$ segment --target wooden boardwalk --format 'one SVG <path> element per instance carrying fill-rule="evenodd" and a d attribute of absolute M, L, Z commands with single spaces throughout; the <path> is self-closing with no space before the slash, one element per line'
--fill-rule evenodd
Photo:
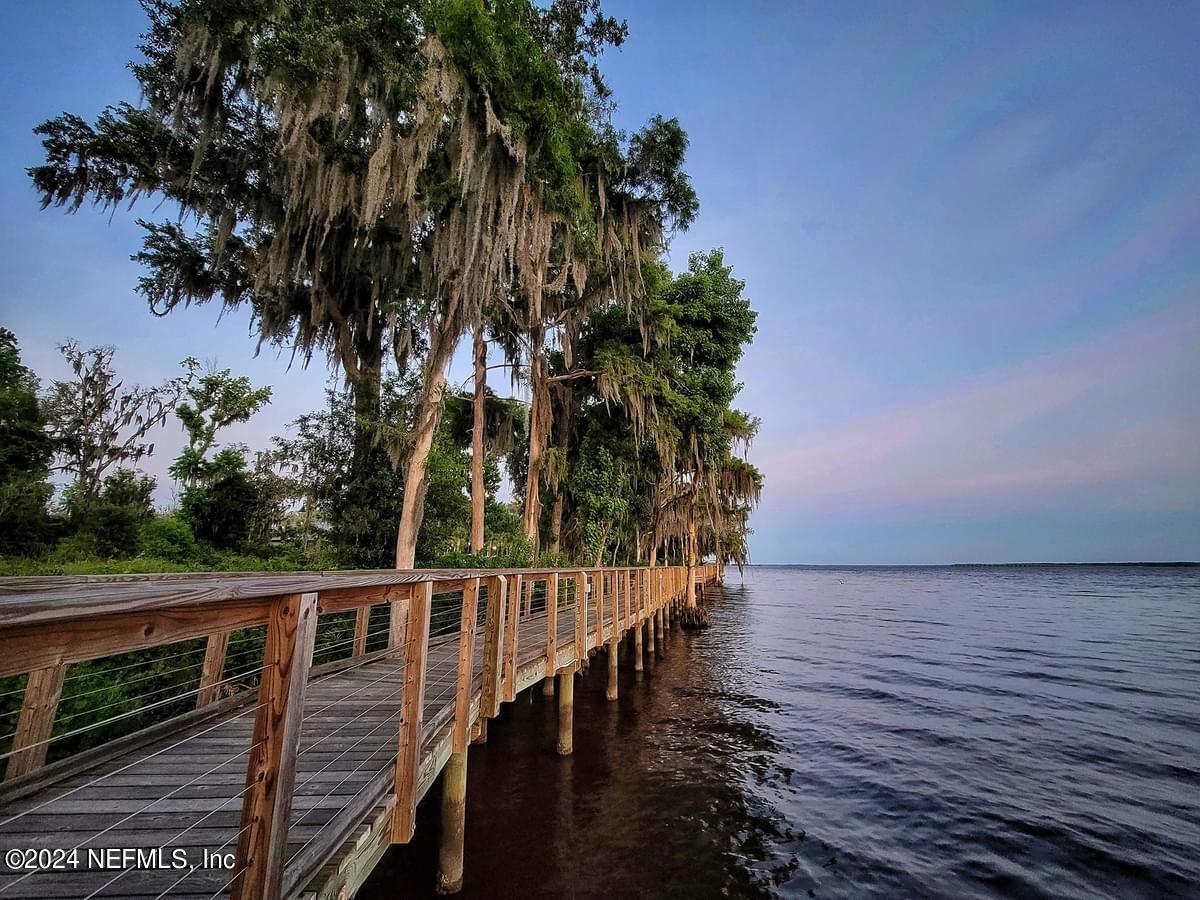
<path fill-rule="evenodd" d="M 196 711 L 53 764 L 28 765 L 30 754 L 44 758 L 58 693 L 48 705 L 31 675 L 21 716 L 27 747 L 21 748 L 21 727 L 9 756 L 24 762 L 0 790 L 0 852 L 25 851 L 21 866 L 0 865 L 0 898 L 351 896 L 389 845 L 411 835 L 412 811 L 446 764 L 506 701 L 549 676 L 573 672 L 597 647 L 614 644 L 627 631 L 660 630 L 687 594 L 687 570 L 662 568 L 576 572 L 388 573 L 349 573 L 312 579 L 247 577 L 175 579 L 0 582 L 0 641 L 16 657 L 5 662 L 4 674 L 45 661 L 62 668 L 89 655 L 69 640 L 93 640 L 98 655 L 151 646 L 200 631 L 209 617 L 209 651 L 197 693 L 208 700 Z M 315 614 L 358 611 L 351 655 L 310 669 L 312 648 L 266 640 L 258 684 L 220 698 L 229 627 L 263 620 L 283 634 L 268 614 L 281 597 L 310 597 Z M 302 656 L 304 672 L 282 694 L 271 669 Z M 388 621 L 372 636 L 370 607 L 387 603 Z M 712 566 L 692 575 L 701 582 L 717 576 Z M 387 645 L 368 652 L 368 640 Z M 108 626 L 97 639 L 97 621 Z M 80 612 L 64 616 L 67 603 Z"/>

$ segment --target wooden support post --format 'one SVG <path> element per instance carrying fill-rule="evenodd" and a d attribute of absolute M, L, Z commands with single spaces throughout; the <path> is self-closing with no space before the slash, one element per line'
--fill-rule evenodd
<path fill-rule="evenodd" d="M 477 613 L 479 578 L 474 578 L 466 580 L 462 593 L 455 701 L 453 748 L 453 753 L 465 753 L 469 743 L 471 691 L 473 672 L 474 641 Z"/>
<path fill-rule="evenodd" d="M 442 774 L 442 794 L 441 841 L 439 849 L 439 868 L 437 882 L 437 892 L 442 895 L 459 893 L 463 884 L 465 821 L 465 800 L 467 781 L 467 753 L 465 749 L 451 753 Z"/>
<path fill-rule="evenodd" d="M 607 660 L 608 680 L 606 692 L 606 699 L 615 702 L 618 698 L 618 657 L 619 643 L 615 633 L 616 627 L 614 621 L 614 635 L 609 641 L 607 647 Z"/>
<path fill-rule="evenodd" d="M 558 673 L 558 726 L 557 751 L 559 755 L 570 755 L 573 751 L 573 702 L 574 666 L 561 669 Z"/>
<path fill-rule="evenodd" d="M 488 719 L 481 716 L 476 721 L 472 729 L 471 744 L 486 744 L 488 740 Z"/>
<path fill-rule="evenodd" d="M 642 672 L 644 668 L 643 639 L 643 623 L 639 620 L 634 627 L 634 668 L 636 672 Z"/>
<path fill-rule="evenodd" d="M 45 764 L 54 723 L 65 676 L 66 665 L 59 664 L 31 671 L 28 675 L 20 713 L 5 774 L 6 781 L 37 771 Z"/>
<path fill-rule="evenodd" d="M 551 573 L 546 580 L 546 609 L 547 629 L 545 649 L 546 657 L 545 679 L 543 687 L 544 696 L 552 696 L 554 692 L 554 677 L 556 670 L 555 659 L 557 651 L 557 625 L 559 577 L 557 573 Z"/>
<path fill-rule="evenodd" d="M 657 620 L 657 610 L 649 615 L 645 622 L 646 634 L 646 652 L 648 658 L 653 658 L 656 653 L 656 641 L 655 624 Z"/>
<path fill-rule="evenodd" d="M 658 654 L 660 657 L 665 655 L 665 613 L 664 609 L 660 607 L 655 614 L 654 623 L 656 631 Z"/>
<path fill-rule="evenodd" d="M 504 659 L 504 636 L 507 614 L 507 579 L 502 576 L 493 576 L 487 580 L 487 603 L 484 627 L 485 631 L 481 694 L 481 722 L 498 715 L 502 698 L 502 686 Z"/>
<path fill-rule="evenodd" d="M 204 707 L 220 699 L 220 687 L 226 662 L 228 644 L 230 636 L 230 631 L 208 635 L 196 703 L 196 709 Z"/>
<path fill-rule="evenodd" d="M 523 575 L 517 574 L 508 577 L 508 591 L 503 658 L 503 698 L 506 703 L 515 701 L 516 666 L 519 632 L 519 606 L 523 588 Z"/>
<path fill-rule="evenodd" d="M 360 606 L 356 611 L 355 628 L 353 637 L 352 656 L 362 656 L 366 651 L 371 606 Z"/>
<path fill-rule="evenodd" d="M 575 576 L 575 655 L 577 660 L 586 663 L 588 657 L 587 634 L 587 574 L 579 571 Z"/>
<path fill-rule="evenodd" d="M 394 786 L 396 802 L 392 826 L 392 843 L 408 843 L 414 831 L 418 787 L 425 678 L 433 587 L 432 582 L 424 582 L 417 586 L 409 600 L 407 623 L 408 644 L 404 649 L 404 675 L 402 688 L 398 748 Z"/>
<path fill-rule="evenodd" d="M 316 634 L 318 597 L 316 593 L 286 595 L 275 602 L 267 626 L 262 671 L 248 764 L 235 862 L 236 875 L 232 888 L 232 900 L 277 900 L 281 894 L 295 778 L 295 770 L 303 713 L 303 702 Z"/>

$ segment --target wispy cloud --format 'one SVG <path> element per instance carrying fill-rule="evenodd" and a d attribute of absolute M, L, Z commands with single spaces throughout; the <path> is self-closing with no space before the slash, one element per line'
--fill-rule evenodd
<path fill-rule="evenodd" d="M 1155 410 L 1165 399 L 1147 396 L 1147 414 L 1134 420 L 1108 417 L 1104 405 L 1108 393 L 1154 384 L 1159 372 L 1181 366 L 1199 369 L 1189 358 L 1200 337 L 1200 307 L 1179 305 L 1119 332 L 1023 366 L 993 371 L 991 376 L 797 440 L 793 448 L 770 450 L 760 462 L 767 475 L 773 505 L 809 511 L 907 507 L 958 501 L 974 503 L 1133 479 L 1148 482 L 1168 475 L 1200 474 L 1200 414 L 1184 397 L 1166 398 L 1167 411 Z M 1057 418 L 1053 430 L 1042 426 Z"/>

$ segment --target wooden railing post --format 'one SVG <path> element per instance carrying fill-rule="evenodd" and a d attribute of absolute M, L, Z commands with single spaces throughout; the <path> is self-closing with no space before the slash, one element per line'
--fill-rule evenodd
<path fill-rule="evenodd" d="M 5 775 L 6 781 L 37 771 L 45 764 L 59 701 L 65 677 L 66 664 L 57 664 L 32 671 L 28 675 L 16 730 L 13 736 L 12 751 L 7 763 Z"/>
<path fill-rule="evenodd" d="M 587 574 L 581 571 L 575 574 L 575 654 L 577 660 L 584 661 L 588 658 L 587 635 Z"/>
<path fill-rule="evenodd" d="M 219 699 L 220 687 L 226 662 L 230 632 L 221 632 L 208 635 L 196 704 L 197 709 L 204 707 Z"/>
<path fill-rule="evenodd" d="M 402 687 L 397 759 L 394 780 L 396 800 L 392 826 L 392 843 L 406 843 L 411 839 L 415 825 L 423 716 L 424 694 L 433 587 L 432 582 L 421 582 L 412 592 L 408 601 L 406 645 L 404 649 L 404 671 Z"/>
<path fill-rule="evenodd" d="M 453 741 L 453 752 L 465 752 L 469 743 L 471 690 L 479 582 L 479 578 L 471 578 L 466 581 L 463 587 L 457 667 Z"/>
<path fill-rule="evenodd" d="M 237 873 L 232 886 L 232 900 L 276 900 L 281 894 L 304 696 L 313 651 L 318 615 L 317 593 L 286 595 L 275 602 L 268 620 L 262 671 L 246 778 L 247 789 L 243 800 L 235 865 Z"/>
<path fill-rule="evenodd" d="M 523 586 L 523 575 L 517 574 L 508 577 L 508 602 L 505 626 L 505 645 L 503 653 L 503 685 L 505 702 L 514 702 L 516 693 L 516 663 L 519 641 L 519 607 Z"/>
<path fill-rule="evenodd" d="M 356 611 L 355 627 L 352 648 L 352 656 L 362 656 L 366 651 L 371 606 L 360 606 Z"/>
<path fill-rule="evenodd" d="M 507 596 L 508 580 L 502 576 L 493 576 L 487 580 L 487 606 L 486 610 L 481 695 L 481 716 L 492 719 L 499 714 L 503 694 L 502 687 L 504 661 L 505 631 L 507 616 Z"/>
<path fill-rule="evenodd" d="M 592 589 L 594 593 L 595 625 L 595 645 L 598 649 L 604 642 L 604 605 L 603 601 L 604 583 L 604 574 L 602 569 L 595 569 L 592 573 Z"/>
<path fill-rule="evenodd" d="M 544 692 L 547 696 L 553 694 L 556 671 L 555 659 L 557 651 L 557 627 L 559 575 L 556 571 L 546 578 L 546 606 L 547 630 L 545 651 L 546 655 Z"/>

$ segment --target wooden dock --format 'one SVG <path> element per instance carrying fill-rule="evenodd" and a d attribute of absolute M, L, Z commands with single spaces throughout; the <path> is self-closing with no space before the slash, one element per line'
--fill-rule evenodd
<path fill-rule="evenodd" d="M 616 699 L 617 642 L 632 633 L 637 654 L 658 641 L 696 588 L 720 577 L 716 566 L 567 570 L 400 571 L 70 578 L 0 579 L 0 677 L 24 675 L 19 716 L 8 743 L 5 781 L 0 790 L 0 897 L 340 898 L 352 897 L 390 845 L 411 839 L 417 804 L 444 771 L 440 887 L 451 892 L 461 884 L 463 815 L 469 743 L 486 739 L 487 722 L 522 691 L 538 684 L 559 692 L 559 753 L 571 753 L 573 674 L 601 647 L 608 654 L 610 699 Z M 133 710 L 114 703 L 112 717 L 58 714 L 73 665 L 98 661 L 111 679 L 147 685 L 146 703 Z M 149 720 L 154 723 L 47 764 L 56 741 L 86 740 L 88 730 Z M 155 696 L 156 675 L 176 651 L 195 676 L 188 689 Z M 99 711 L 108 697 L 95 690 Z"/>

